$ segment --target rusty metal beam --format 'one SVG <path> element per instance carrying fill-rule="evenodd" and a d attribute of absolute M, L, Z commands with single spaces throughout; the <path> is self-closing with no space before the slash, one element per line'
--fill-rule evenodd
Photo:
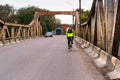
<path fill-rule="evenodd" d="M 75 12 L 73 11 L 51 11 L 49 12 L 39 12 L 39 16 L 50 15 L 75 15 Z"/>
<path fill-rule="evenodd" d="M 5 22 L 5 25 L 8 26 L 21 27 L 31 27 L 28 25 L 18 24 Z"/>
<path fill-rule="evenodd" d="M 4 24 L 4 21 L 0 20 L 0 23 Z"/>

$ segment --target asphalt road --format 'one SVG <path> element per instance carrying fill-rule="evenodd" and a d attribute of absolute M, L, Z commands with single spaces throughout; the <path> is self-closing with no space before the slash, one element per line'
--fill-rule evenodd
<path fill-rule="evenodd" d="M 97 69 L 89 58 L 84 52 L 83 50 L 77 47 L 76 48 L 76 44 L 74 44 L 72 52 L 67 49 L 67 41 L 65 36 L 55 36 L 53 37 L 46 38 L 44 37 L 35 39 L 31 39 L 23 41 L 24 42 L 16 43 L 11 45 L 3 46 L 5 47 L 0 47 L 0 80 L 105 80 L 105 79 L 101 74 L 99 70 Z"/>

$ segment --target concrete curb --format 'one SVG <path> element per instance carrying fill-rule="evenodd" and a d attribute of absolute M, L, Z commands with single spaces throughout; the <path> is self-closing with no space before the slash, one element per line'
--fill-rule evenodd
<path fill-rule="evenodd" d="M 98 58 L 94 59 L 94 61 L 97 65 L 97 66 L 101 68 L 102 67 L 104 67 L 107 63 L 107 58 L 108 54 L 104 51 L 103 50 L 100 52 L 100 56 Z"/>
<path fill-rule="evenodd" d="M 101 49 L 93 45 L 92 46 L 92 52 L 90 53 L 89 54 L 92 59 L 96 59 L 96 58 L 100 57 L 100 55 Z M 91 46 L 91 45 L 90 44 L 90 46 Z"/>
<path fill-rule="evenodd" d="M 108 73 L 108 76 L 112 79 L 119 79 L 120 80 L 120 60 L 116 59 L 118 58 L 113 58 L 112 61 L 114 63 L 115 69 L 111 72 Z"/>
<path fill-rule="evenodd" d="M 80 46 L 91 58 L 96 65 L 100 68 L 112 79 L 120 79 L 120 60 L 111 55 L 105 51 L 94 45 L 85 40 L 80 38 L 81 37 L 76 37 L 75 40 L 79 45 L 80 43 Z"/>

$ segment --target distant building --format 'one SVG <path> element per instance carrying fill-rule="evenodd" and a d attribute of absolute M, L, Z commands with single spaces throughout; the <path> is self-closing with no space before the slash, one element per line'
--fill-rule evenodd
<path fill-rule="evenodd" d="M 66 27 L 68 26 L 65 25 L 63 25 L 55 29 L 56 36 L 57 35 L 65 35 Z"/>
<path fill-rule="evenodd" d="M 56 35 L 64 35 L 65 33 L 64 29 L 60 27 L 55 29 Z"/>

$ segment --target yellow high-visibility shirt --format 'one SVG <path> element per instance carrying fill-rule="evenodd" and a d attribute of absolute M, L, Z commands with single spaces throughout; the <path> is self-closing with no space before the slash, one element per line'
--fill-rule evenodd
<path fill-rule="evenodd" d="M 69 37 L 73 37 L 75 32 L 74 31 L 72 28 L 72 33 L 68 33 L 68 27 L 66 30 L 66 36 Z"/>

